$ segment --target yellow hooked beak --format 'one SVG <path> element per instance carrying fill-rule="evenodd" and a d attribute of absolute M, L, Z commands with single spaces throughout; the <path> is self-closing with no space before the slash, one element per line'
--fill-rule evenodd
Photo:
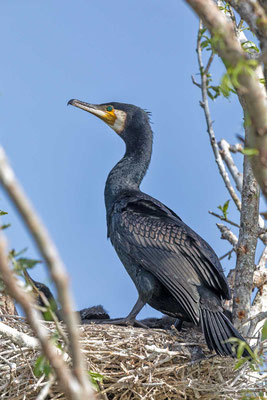
<path fill-rule="evenodd" d="M 97 105 L 91 104 L 77 100 L 78 99 L 71 99 L 68 103 L 68 105 L 72 105 L 76 107 L 84 110 L 98 117 L 106 123 L 112 127 L 114 126 L 117 118 L 113 107 L 112 106 L 111 110 L 108 110 L 109 107 L 101 105 Z"/>

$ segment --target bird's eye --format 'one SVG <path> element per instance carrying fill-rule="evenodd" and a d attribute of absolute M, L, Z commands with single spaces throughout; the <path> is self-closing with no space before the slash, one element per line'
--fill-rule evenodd
<path fill-rule="evenodd" d="M 113 110 L 113 106 L 110 105 L 106 107 L 106 110 L 110 112 L 111 111 Z"/>

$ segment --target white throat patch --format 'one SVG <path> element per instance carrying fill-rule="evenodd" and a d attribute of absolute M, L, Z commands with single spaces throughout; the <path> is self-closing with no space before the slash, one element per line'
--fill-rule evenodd
<path fill-rule="evenodd" d="M 127 115 L 126 112 L 125 112 L 121 110 L 116 110 L 115 108 L 114 112 L 116 116 L 116 119 L 114 124 L 112 125 L 109 124 L 109 125 L 116 133 L 120 134 L 124 129 Z"/>

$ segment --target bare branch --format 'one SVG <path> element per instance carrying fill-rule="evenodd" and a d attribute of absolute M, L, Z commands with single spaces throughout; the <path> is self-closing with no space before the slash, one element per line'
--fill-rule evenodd
<path fill-rule="evenodd" d="M 35 308 L 30 296 L 19 287 L 10 269 L 9 269 L 7 256 L 6 245 L 3 235 L 0 239 L 0 270 L 7 288 L 10 294 L 23 308 L 26 314 L 28 320 L 33 330 L 40 342 L 44 353 L 54 369 L 58 377 L 61 386 L 69 399 L 75 399 L 73 393 L 77 394 L 79 387 L 78 382 L 75 381 L 63 360 L 58 353 L 56 348 L 49 340 L 48 332 L 45 329 L 40 322 L 41 317 Z M 78 400 L 78 397 L 75 398 Z"/>
<path fill-rule="evenodd" d="M 225 162 L 236 184 L 238 191 L 241 192 L 242 190 L 243 180 L 243 176 L 239 171 L 234 162 L 230 153 L 231 149 L 231 147 L 227 141 L 223 139 L 219 142 L 219 145 L 221 149 L 221 155 Z M 265 225 L 263 218 L 259 215 L 259 226 L 263 227 L 265 228 L 259 228 L 263 230 L 260 234 L 260 238 L 266 245 L 267 241 L 267 237 Z"/>
<path fill-rule="evenodd" d="M 196 81 L 193 75 L 191 77 L 193 84 L 197 86 L 197 87 L 201 89 L 201 85 L 198 83 Z"/>
<path fill-rule="evenodd" d="M 243 151 L 243 146 L 239 143 L 238 143 L 234 145 L 230 145 L 229 149 L 232 153 L 236 153 L 238 152 L 242 153 Z"/>
<path fill-rule="evenodd" d="M 249 316 L 252 316 L 261 312 L 265 312 L 266 311 L 267 303 L 267 285 L 264 285 L 261 291 L 259 289 L 253 301 L 252 306 L 251 315 Z"/>
<path fill-rule="evenodd" d="M 0 180 L 11 199 L 15 205 L 32 235 L 41 253 L 45 260 L 50 272 L 52 278 L 56 285 L 60 302 L 63 310 L 63 318 L 66 324 L 69 335 L 70 347 L 73 363 L 73 370 L 78 380 L 84 388 L 90 391 L 87 377 L 84 372 L 85 368 L 83 359 L 79 345 L 78 323 L 78 319 L 76 315 L 73 311 L 73 301 L 68 290 L 68 278 L 62 261 L 59 256 L 58 252 L 47 231 L 20 186 L 11 167 L 8 162 L 3 148 L 0 148 Z"/>
<path fill-rule="evenodd" d="M 224 139 L 222 139 L 219 143 L 219 145 L 221 149 L 221 154 L 233 178 L 236 183 L 238 191 L 241 192 L 242 190 L 243 180 L 243 176 L 239 171 L 234 162 L 230 154 L 231 148 L 230 144 Z M 260 237 L 262 241 L 266 244 L 267 242 L 267 237 L 265 225 L 263 218 L 259 215 L 259 226 L 264 227 L 260 233 Z M 240 145 L 234 145 L 238 148 L 243 147 Z"/>
<path fill-rule="evenodd" d="M 253 289 L 257 287 L 261 293 L 265 284 L 267 284 L 267 269 L 259 271 L 256 270 L 253 275 Z M 235 269 L 231 269 L 229 272 L 228 277 L 228 282 L 231 288 L 234 288 L 234 283 L 236 275 L 236 271 Z M 232 249 L 231 252 L 235 250 L 233 249 Z"/>
<path fill-rule="evenodd" d="M 4 187 L 23 219 L 26 225 L 30 231 L 49 269 L 51 275 L 56 285 L 60 302 L 62 307 L 63 314 L 63 318 L 66 324 L 69 335 L 70 348 L 72 359 L 72 368 L 78 384 L 75 390 L 79 391 L 89 398 L 94 398 L 94 393 L 89 383 L 88 377 L 85 371 L 85 363 L 81 351 L 79 343 L 78 322 L 78 317 L 73 311 L 73 301 L 68 290 L 68 278 L 63 263 L 60 258 L 56 248 L 49 235 L 46 229 L 37 215 L 33 207 L 30 203 L 19 184 L 11 167 L 8 162 L 3 148 L 0 148 L 0 180 Z M 65 372 L 64 378 L 59 373 L 59 368 L 55 367 L 62 383 L 72 376 L 68 371 L 68 378 Z M 69 383 L 65 384 L 69 394 L 75 395 L 75 392 L 70 389 L 71 382 L 73 385 L 74 379 Z M 50 351 L 50 358 L 53 359 L 53 353 L 50 348 L 46 348 L 46 353 Z M 43 339 L 43 347 L 45 347 L 45 339 Z M 43 335 L 42 331 L 38 331 L 40 335 Z M 34 324 L 34 316 L 30 314 L 33 319 Z M 4 257 L 1 258 L 3 263 Z M 13 294 L 15 290 L 13 286 Z"/>
<path fill-rule="evenodd" d="M 256 270 L 261 270 L 265 269 L 266 264 L 267 260 L 267 247 L 266 245 L 263 251 L 258 264 L 256 268 Z"/>
<path fill-rule="evenodd" d="M 243 107 L 250 117 L 251 123 L 251 127 L 247 141 L 247 146 L 258 149 L 258 155 L 252 156 L 251 160 L 254 173 L 266 198 L 267 198 L 267 106 L 266 91 L 263 85 L 259 81 L 259 76 L 256 72 L 260 69 L 260 65 L 255 72 L 248 72 L 245 67 L 238 75 L 238 86 L 233 83 L 238 94 L 243 97 Z M 248 55 L 242 48 L 236 37 L 232 22 L 228 21 L 227 17 L 221 12 L 212 0 L 186 0 L 204 22 L 210 32 L 212 37 L 219 38 L 216 42 L 216 49 L 218 53 L 227 67 L 235 67 L 241 63 L 245 63 L 248 59 Z"/>
<path fill-rule="evenodd" d="M 221 155 L 227 166 L 236 184 L 237 189 L 241 194 L 242 188 L 242 183 L 243 177 L 241 173 L 239 171 L 231 155 L 230 150 L 230 146 L 228 142 L 226 140 L 222 139 L 219 143 L 219 147 L 221 148 Z"/>
<path fill-rule="evenodd" d="M 253 303 L 251 309 L 251 313 L 250 318 L 266 312 L 267 302 L 267 285 L 262 286 L 262 290 L 258 290 L 258 291 L 253 301 Z M 264 320 L 262 320 L 258 322 L 257 319 L 251 321 L 251 323 L 248 331 L 248 335 L 251 336 L 255 333 L 254 332 L 262 328 L 263 324 L 264 324 Z"/>
<path fill-rule="evenodd" d="M 227 255 L 230 260 L 230 258 L 232 253 L 235 251 L 233 247 L 232 249 L 223 255 L 224 256 L 219 257 L 219 259 L 220 261 L 227 257 Z"/>
<path fill-rule="evenodd" d="M 55 377 L 51 375 L 48 381 L 42 389 L 41 391 L 38 395 L 36 399 L 37 400 L 46 400 L 49 393 L 49 391 L 51 387 L 54 383 L 55 381 Z"/>
<path fill-rule="evenodd" d="M 33 349 L 40 348 L 40 345 L 37 339 L 26 334 L 22 332 L 20 332 L 13 328 L 1 322 L 0 323 L 0 337 L 2 337 L 10 339 L 15 343 L 22 347 L 25 347 Z"/>
<path fill-rule="evenodd" d="M 201 72 L 201 78 L 202 106 L 204 110 L 207 126 L 207 130 L 210 138 L 210 142 L 212 147 L 215 159 L 220 173 L 222 177 L 226 187 L 238 209 L 241 210 L 241 203 L 231 183 L 223 162 L 215 136 L 212 124 L 209 107 L 208 101 L 207 90 L 207 77 L 204 72 L 204 67 L 202 57 L 202 51 L 200 43 L 200 33 L 199 33 L 197 43 L 197 49 L 199 68 Z M 200 26 L 199 31 L 202 27 L 202 23 L 200 21 Z"/>
<path fill-rule="evenodd" d="M 257 323 L 267 318 L 267 311 L 263 312 L 262 312 L 247 319 L 244 323 L 246 323 L 253 320 Z"/>
<path fill-rule="evenodd" d="M 267 270 L 265 267 L 265 270 L 256 270 L 253 275 L 253 289 L 256 287 L 261 291 L 264 285 L 267 284 Z"/>
<path fill-rule="evenodd" d="M 220 219 L 221 220 L 226 222 L 234 226 L 239 228 L 239 225 L 232 221 L 226 218 L 225 217 L 211 211 L 207 211 L 210 212 L 208 213 Z"/>
<path fill-rule="evenodd" d="M 244 156 L 244 161 L 242 195 L 242 206 L 240 218 L 240 225 L 239 238 L 236 252 L 237 256 L 235 282 L 233 309 L 233 318 L 238 328 L 244 331 L 245 327 L 241 325 L 243 319 L 250 317 L 251 299 L 255 261 L 255 257 L 258 235 L 259 205 L 259 187 L 253 175 L 252 168 L 247 156 Z M 246 136 L 247 132 L 248 128 L 246 128 Z"/>
<path fill-rule="evenodd" d="M 216 224 L 219 229 L 221 233 L 221 238 L 227 240 L 234 248 L 235 249 L 237 245 L 238 241 L 238 239 L 236 236 L 229 228 L 222 224 L 218 224 L 218 223 Z"/>
<path fill-rule="evenodd" d="M 216 55 L 212 52 L 209 59 L 205 69 L 204 72 L 205 76 L 207 74 L 209 70 L 211 65 L 214 58 L 214 55 Z"/>

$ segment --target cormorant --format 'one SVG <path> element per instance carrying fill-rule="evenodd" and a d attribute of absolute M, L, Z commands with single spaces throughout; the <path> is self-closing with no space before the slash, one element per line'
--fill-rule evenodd
<path fill-rule="evenodd" d="M 26 269 L 23 272 L 26 282 L 32 287 L 32 291 L 34 296 L 36 300 L 37 305 L 43 308 L 42 312 L 43 318 L 47 321 L 54 321 L 53 316 L 52 316 L 48 307 L 44 301 L 42 294 L 44 295 L 48 302 L 52 310 L 60 321 L 62 320 L 62 313 L 61 309 L 58 309 L 57 303 L 49 287 L 42 283 L 37 281 L 33 280 Z M 109 315 L 102 305 L 97 305 L 91 307 L 85 308 L 77 312 L 78 315 L 82 324 L 89 324 L 93 323 L 98 324 L 102 324 L 106 322 L 102 320 L 110 320 L 113 324 L 113 320 L 111 320 Z M 137 325 L 140 326 L 153 329 L 160 329 L 169 330 L 173 327 L 171 326 L 176 324 L 176 319 L 165 315 L 160 318 L 146 318 L 140 321 L 137 321 Z M 186 324 L 192 328 L 193 324 L 191 323 Z M 120 323 L 123 324 L 121 321 L 120 319 Z"/>
<path fill-rule="evenodd" d="M 209 349 L 222 356 L 235 356 L 228 338 L 233 337 L 245 340 L 223 313 L 222 300 L 230 298 L 230 290 L 218 257 L 208 243 L 183 222 L 179 216 L 159 201 L 141 191 L 140 186 L 151 160 L 153 134 L 150 125 L 148 112 L 134 105 L 113 102 L 96 105 L 73 99 L 67 103 L 84 110 L 100 118 L 114 130 L 125 142 L 126 148 L 124 156 L 114 167 L 109 174 L 105 186 L 105 200 L 108 236 L 120 259 L 138 290 L 138 300 L 126 319 L 116 320 L 120 323 L 133 323 L 137 315 L 146 303 L 163 313 L 201 326 Z M 249 352 L 245 351 L 242 355 L 247 356 Z"/>
<path fill-rule="evenodd" d="M 38 305 L 44 309 L 42 312 L 43 318 L 47 321 L 53 321 L 53 317 L 51 314 L 50 310 L 51 309 L 55 314 L 59 320 L 62 320 L 62 313 L 61 309 L 58 309 L 57 303 L 52 293 L 48 287 L 44 284 L 40 282 L 33 280 L 26 269 L 23 272 L 26 282 L 32 287 L 32 291 Z M 77 311 L 78 316 L 82 324 L 94 322 L 105 319 L 106 320 L 110 318 L 107 312 L 102 305 L 97 305 Z M 43 294 L 50 305 L 50 309 L 49 308 L 43 299 Z"/>

